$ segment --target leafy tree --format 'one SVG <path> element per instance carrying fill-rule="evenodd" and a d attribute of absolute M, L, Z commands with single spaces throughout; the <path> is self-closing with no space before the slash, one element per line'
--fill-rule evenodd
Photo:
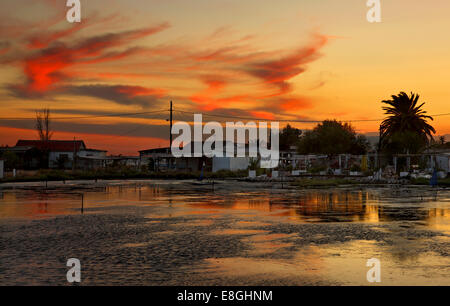
<path fill-rule="evenodd" d="M 330 158 L 335 155 L 347 153 L 356 155 L 361 154 L 365 154 L 370 146 L 368 141 L 365 136 L 357 134 L 353 127 L 350 124 L 339 122 L 335 120 L 326 120 L 319 124 L 311 131 L 307 131 L 303 137 L 301 137 L 298 147 L 298 152 L 302 154 L 316 153 L 317 154 L 327 154 Z"/>
<path fill-rule="evenodd" d="M 5 160 L 5 169 L 10 170 L 20 168 L 20 164 L 21 162 L 19 157 L 14 152 L 8 151 L 4 151 L 1 157 Z"/>
<path fill-rule="evenodd" d="M 257 170 L 258 168 L 259 160 L 256 158 L 250 158 L 249 163 L 249 170 Z"/>
<path fill-rule="evenodd" d="M 450 142 L 446 142 L 445 137 L 446 136 L 440 136 L 438 141 L 435 142 L 430 144 L 430 147 L 436 149 L 450 149 Z"/>
<path fill-rule="evenodd" d="M 434 128 L 427 122 L 434 119 L 430 116 L 426 115 L 426 111 L 421 108 L 425 103 L 418 105 L 419 95 L 411 93 L 409 97 L 405 92 L 401 92 L 397 95 L 392 95 L 392 100 L 381 101 L 389 106 L 383 106 L 383 109 L 388 117 L 384 119 L 380 126 L 380 149 L 386 149 L 393 152 L 395 147 L 395 153 L 411 153 L 416 152 L 428 145 L 433 138 L 432 133 L 436 132 Z M 412 149 L 405 139 L 413 140 L 414 144 Z"/>
<path fill-rule="evenodd" d="M 281 131 L 279 141 L 280 150 L 289 150 L 291 146 L 295 146 L 295 147 L 299 144 L 300 136 L 302 135 L 302 131 L 299 129 L 291 127 L 289 124 Z"/>
<path fill-rule="evenodd" d="M 390 154 L 407 153 L 414 154 L 420 152 L 424 147 L 424 142 L 422 137 L 418 134 L 410 131 L 404 132 L 399 132 L 392 134 L 390 138 L 385 139 L 383 149 L 386 153 Z"/>

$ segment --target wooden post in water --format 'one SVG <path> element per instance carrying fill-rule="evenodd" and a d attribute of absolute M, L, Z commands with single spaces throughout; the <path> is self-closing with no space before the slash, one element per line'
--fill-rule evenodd
<path fill-rule="evenodd" d="M 84 195 L 85 194 L 81 193 L 81 212 L 83 215 L 84 211 Z"/>

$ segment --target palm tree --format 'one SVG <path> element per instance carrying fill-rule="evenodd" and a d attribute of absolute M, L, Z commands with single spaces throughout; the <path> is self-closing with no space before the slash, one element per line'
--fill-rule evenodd
<path fill-rule="evenodd" d="M 389 106 L 383 106 L 383 109 L 388 117 L 384 119 L 380 126 L 380 146 L 385 147 L 396 135 L 397 139 L 399 135 L 416 135 L 424 145 L 428 145 L 433 138 L 432 133 L 436 132 L 434 128 L 426 121 L 434 119 L 430 116 L 426 115 L 426 111 L 421 108 L 425 103 L 418 105 L 419 95 L 411 93 L 409 97 L 404 91 L 397 95 L 392 95 L 392 100 L 383 100 L 382 102 Z"/>

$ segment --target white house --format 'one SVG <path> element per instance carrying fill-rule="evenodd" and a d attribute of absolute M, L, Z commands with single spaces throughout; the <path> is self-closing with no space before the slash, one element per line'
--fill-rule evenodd
<path fill-rule="evenodd" d="M 450 172 L 450 153 L 441 153 L 435 156 L 436 168 L 441 170 L 447 173 Z"/>
<path fill-rule="evenodd" d="M 217 157 L 209 158 L 204 156 L 198 157 L 193 156 L 193 152 L 194 144 L 191 144 L 192 156 L 190 157 L 182 157 L 176 158 L 173 156 L 169 147 L 144 150 L 139 151 L 142 164 L 148 164 L 150 169 L 159 170 L 163 170 L 167 169 L 178 170 L 199 171 L 202 170 L 216 172 L 220 170 L 229 170 L 233 171 L 240 170 L 244 170 L 248 168 L 250 159 L 249 157 L 226 157 L 227 142 L 224 142 L 223 147 L 224 157 Z M 248 156 L 248 144 L 246 144 L 244 148 L 247 152 L 246 156 Z M 237 150 L 237 145 L 234 144 L 234 149 Z"/>
<path fill-rule="evenodd" d="M 216 172 L 220 170 L 231 170 L 229 171 L 243 170 L 247 169 L 249 165 L 250 159 L 249 157 L 213 157 L 212 162 L 212 172 Z"/>
<path fill-rule="evenodd" d="M 87 149 L 83 140 L 50 140 L 45 142 L 40 140 L 18 140 L 16 147 L 33 147 L 43 151 L 48 151 L 48 168 L 72 168 L 73 164 L 74 156 L 76 156 L 76 166 L 84 168 L 95 168 L 103 165 L 101 160 L 106 159 L 106 152 L 108 151 L 103 150 Z"/>

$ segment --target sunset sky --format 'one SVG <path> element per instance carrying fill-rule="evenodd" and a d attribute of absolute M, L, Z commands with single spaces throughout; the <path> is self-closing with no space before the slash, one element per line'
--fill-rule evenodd
<path fill-rule="evenodd" d="M 66 0 L 3 0 L 0 6 L 0 145 L 14 145 L 18 139 L 34 139 L 38 136 L 33 129 L 35 109 L 50 107 L 54 119 L 55 139 L 83 139 L 88 147 L 108 150 L 112 154 L 136 155 L 138 150 L 168 145 L 168 111 L 170 99 L 174 102 L 174 119 L 188 121 L 194 118 L 189 112 L 203 113 L 205 121 L 238 121 L 231 118 L 207 117 L 213 115 L 292 120 L 363 120 L 384 118 L 380 102 L 401 91 L 419 93 L 429 114 L 450 113 L 450 61 L 449 56 L 450 4 L 449 0 L 382 0 L 382 23 L 369 23 L 366 19 L 366 0 L 107 0 L 82 0 L 82 22 L 70 24 L 66 19 Z M 433 123 L 438 134 L 450 134 L 450 116 L 438 116 Z M 363 121 L 352 123 L 359 133 L 377 132 L 379 121 Z M 311 129 L 315 123 L 294 123 L 295 127 Z M 110 117 L 89 117 L 103 114 L 118 114 Z M 138 115 L 120 114 L 150 112 Z"/>

